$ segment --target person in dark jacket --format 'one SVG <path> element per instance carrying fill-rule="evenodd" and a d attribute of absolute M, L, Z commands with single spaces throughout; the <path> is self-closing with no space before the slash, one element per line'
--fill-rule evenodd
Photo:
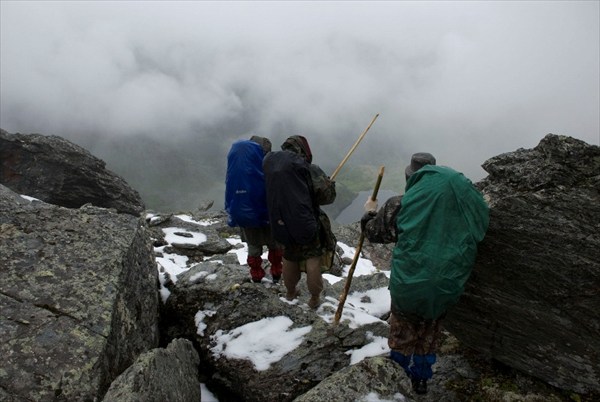
<path fill-rule="evenodd" d="M 483 239 L 489 222 L 488 208 L 481 194 L 464 175 L 450 168 L 436 165 L 436 159 L 430 153 L 415 153 L 411 159 L 411 163 L 405 170 L 407 181 L 405 195 L 389 198 L 377 213 L 377 202 L 369 199 L 365 204 L 365 213 L 361 220 L 361 227 L 365 236 L 369 241 L 379 243 L 396 243 L 393 253 L 389 288 L 392 300 L 388 344 L 391 350 L 390 357 L 402 366 L 411 379 L 415 393 L 422 394 L 427 393 L 427 380 L 433 376 L 432 367 L 436 360 L 436 351 L 440 340 L 441 324 L 448 308 L 455 304 L 462 293 L 475 261 L 478 243 Z"/>
<path fill-rule="evenodd" d="M 266 156 L 263 164 L 267 183 L 267 196 L 272 232 L 276 239 L 278 235 L 282 236 L 279 241 L 284 244 L 283 267 L 283 281 L 286 288 L 286 298 L 292 302 L 299 294 L 297 285 L 301 278 L 301 272 L 306 272 L 307 286 L 311 296 L 308 302 L 309 307 L 315 309 L 321 304 L 320 295 L 323 289 L 322 274 L 322 259 L 327 250 L 324 241 L 321 219 L 328 218 L 319 206 L 333 203 L 336 196 L 335 183 L 324 173 L 320 167 L 312 163 L 312 153 L 305 137 L 297 135 L 288 137 L 281 147 L 282 151 L 272 153 Z M 279 177 L 288 178 L 284 183 Z M 307 227 L 311 228 L 307 233 Z"/>
<path fill-rule="evenodd" d="M 247 243 L 248 249 L 247 263 L 250 270 L 250 275 L 253 282 L 260 283 L 265 276 L 262 257 L 263 247 L 267 247 L 272 280 L 275 284 L 280 280 L 282 273 L 282 261 L 283 251 L 282 246 L 273 239 L 268 218 L 264 174 L 262 167 L 262 162 L 266 154 L 271 151 L 271 142 L 267 137 L 253 136 L 248 140 L 244 140 L 234 143 L 228 155 L 228 162 L 226 184 L 225 209 L 228 213 L 228 224 L 233 227 L 240 226 L 241 240 Z"/>

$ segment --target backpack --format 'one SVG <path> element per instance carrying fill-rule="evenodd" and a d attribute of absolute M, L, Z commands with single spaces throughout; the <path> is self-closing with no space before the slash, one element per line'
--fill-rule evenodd
<path fill-rule="evenodd" d="M 227 164 L 225 196 L 225 209 L 228 214 L 228 225 L 232 227 L 236 226 L 243 227 L 263 227 L 269 225 L 266 198 L 264 173 L 262 169 L 263 153 L 262 147 L 254 141 L 246 140 L 234 142 L 227 156 Z"/>
<path fill-rule="evenodd" d="M 489 209 L 482 195 L 464 175 L 450 168 L 442 166 L 426 165 L 410 176 L 401 202 L 402 206 L 396 220 L 398 231 L 398 239 L 392 255 L 392 266 L 389 286 L 392 304 L 396 310 L 429 319 L 437 319 L 450 307 L 458 302 L 473 268 L 477 252 L 477 246 L 484 238 L 489 222 Z"/>
<path fill-rule="evenodd" d="M 321 258 L 321 266 L 323 271 L 328 271 L 332 268 L 336 251 L 337 240 L 332 230 L 329 218 L 325 212 L 319 209 L 319 231 L 321 246 L 323 250 L 323 254 Z"/>
<path fill-rule="evenodd" d="M 275 240 L 286 246 L 311 244 L 315 241 L 319 226 L 318 220 L 313 201 L 311 180 L 309 164 L 302 156 L 290 151 L 284 150 L 270 153 L 264 158 L 263 166 L 265 177 L 268 210 L 272 234 Z"/>

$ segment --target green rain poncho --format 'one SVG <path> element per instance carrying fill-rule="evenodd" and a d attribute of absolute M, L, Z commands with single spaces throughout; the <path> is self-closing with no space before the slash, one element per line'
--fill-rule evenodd
<path fill-rule="evenodd" d="M 391 276 L 389 285 L 393 308 L 402 313 L 415 314 L 426 319 L 435 319 L 457 302 L 472 271 L 477 251 L 477 244 L 483 239 L 489 223 L 489 209 L 482 196 L 469 180 L 462 174 L 448 167 L 427 165 L 413 174 L 408 181 L 397 220 L 398 240 L 393 252 Z"/>

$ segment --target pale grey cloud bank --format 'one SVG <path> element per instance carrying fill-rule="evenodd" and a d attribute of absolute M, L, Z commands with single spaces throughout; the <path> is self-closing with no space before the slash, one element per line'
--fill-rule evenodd
<path fill-rule="evenodd" d="M 317 159 L 326 163 L 318 145 L 337 143 L 341 149 L 330 164 L 335 165 L 376 113 L 381 114 L 364 143 L 362 158 L 368 159 L 367 150 L 406 159 L 412 152 L 426 150 L 435 154 L 442 164 L 453 166 L 476 180 L 486 175 L 479 166 L 486 158 L 522 147 L 534 147 L 546 133 L 566 134 L 596 145 L 600 140 L 599 1 L 532 1 L 352 2 L 268 1 L 264 2 L 146 1 L 101 2 L 87 1 L 1 1 L 1 82 L 0 126 L 10 132 L 57 134 L 72 139 L 88 134 L 98 138 L 141 134 L 173 141 L 190 136 L 222 136 L 225 143 L 253 132 L 271 137 L 276 144 L 288 135 L 302 133 L 311 138 Z"/>

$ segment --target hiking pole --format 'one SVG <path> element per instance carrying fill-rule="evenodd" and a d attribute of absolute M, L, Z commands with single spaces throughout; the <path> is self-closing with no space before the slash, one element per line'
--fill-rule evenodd
<path fill-rule="evenodd" d="M 354 151 L 375 121 L 379 115 L 378 113 L 377 113 L 372 120 L 368 126 L 364 131 L 359 137 L 358 139 L 347 154 L 342 161 L 335 170 L 330 177 L 331 180 L 334 180 L 337 175 L 342 167 L 346 162 Z"/>
<path fill-rule="evenodd" d="M 334 317 L 334 325 L 338 324 L 341 317 L 343 308 L 348 294 L 352 279 L 353 274 L 357 264 L 361 251 L 365 236 L 363 231 L 361 229 L 361 232 L 359 240 L 351 266 L 349 270 L 348 274 L 342 294 L 341 294 L 337 310 Z M 379 172 L 375 187 L 371 196 L 371 200 L 376 200 L 377 195 L 382 179 L 384 172 L 384 166 L 381 166 Z"/>

